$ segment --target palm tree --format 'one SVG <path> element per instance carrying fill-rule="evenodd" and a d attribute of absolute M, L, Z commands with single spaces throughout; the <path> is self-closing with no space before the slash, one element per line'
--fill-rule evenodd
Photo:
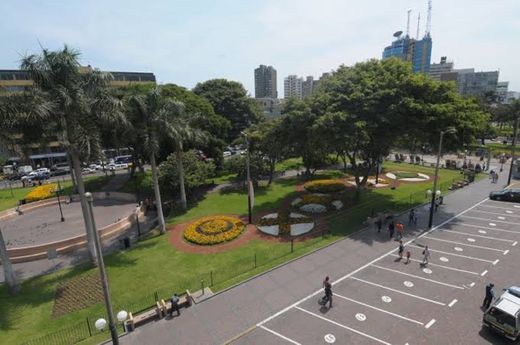
<path fill-rule="evenodd" d="M 5 281 L 7 285 L 9 293 L 12 295 L 16 295 L 20 292 L 20 287 L 15 273 L 12 266 L 10 259 L 8 255 L 6 246 L 1 229 L 0 230 L 0 259 L 2 266 L 4 270 Z"/>
<path fill-rule="evenodd" d="M 92 261 L 96 263 L 93 232 L 85 197 L 85 188 L 81 172 L 81 162 L 98 156 L 101 150 L 99 131 L 100 123 L 113 123 L 119 120 L 123 120 L 119 111 L 121 103 L 110 95 L 107 89 L 111 75 L 89 68 L 82 68 L 78 62 L 79 52 L 66 46 L 62 50 L 54 51 L 43 49 L 41 55 L 31 55 L 22 59 L 21 69 L 27 72 L 35 83 L 24 97 L 29 97 L 34 105 L 31 109 L 27 107 L 12 105 L 8 115 L 15 127 L 21 124 L 29 124 L 46 128 L 50 126 L 63 142 L 71 159 L 86 229 L 87 242 Z"/>

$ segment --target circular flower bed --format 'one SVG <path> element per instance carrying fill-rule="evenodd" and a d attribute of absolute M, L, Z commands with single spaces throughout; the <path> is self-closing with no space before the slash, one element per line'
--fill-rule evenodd
<path fill-rule="evenodd" d="M 314 228 L 314 221 L 309 217 L 296 213 L 280 212 L 282 213 L 275 213 L 269 214 L 261 218 L 258 225 L 258 229 L 262 232 L 274 236 L 296 236 L 301 235 L 310 231 Z"/>
<path fill-rule="evenodd" d="M 428 180 L 430 178 L 428 175 L 421 173 L 405 171 L 397 171 L 393 172 L 390 172 L 386 173 L 386 177 L 387 177 L 391 179 L 402 181 L 415 182 L 420 182 Z"/>
<path fill-rule="evenodd" d="M 337 200 L 334 196 L 326 194 L 313 193 L 311 194 L 305 194 L 297 198 L 292 201 L 291 205 L 306 213 L 323 213 L 329 210 L 338 210 L 343 207 L 343 203 L 341 200 Z"/>
<path fill-rule="evenodd" d="M 304 183 L 304 187 L 307 191 L 315 193 L 335 193 L 344 191 L 346 189 L 346 185 L 342 181 L 338 180 L 330 179 L 325 179 L 321 180 L 315 180 Z"/>
<path fill-rule="evenodd" d="M 213 216 L 211 217 L 203 217 L 188 225 L 184 233 L 184 238 L 190 242 L 201 245 L 211 245 L 233 240 L 235 238 L 239 236 L 245 229 L 245 224 L 238 218 L 226 216 Z"/>

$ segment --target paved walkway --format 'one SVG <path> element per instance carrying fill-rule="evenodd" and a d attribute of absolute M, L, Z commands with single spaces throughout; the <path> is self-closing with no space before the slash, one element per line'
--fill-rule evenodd
<path fill-rule="evenodd" d="M 386 233 L 377 234 L 372 227 L 358 232 L 323 249 L 319 250 L 218 294 L 200 304 L 182 311 L 181 317 L 170 320 L 162 320 L 148 324 L 121 338 L 121 344 L 221 344 L 254 327 L 258 323 L 288 307 L 302 298 L 321 288 L 321 283 L 325 275 L 329 275 L 334 280 L 353 271 L 396 247 L 396 242 L 389 239 Z M 444 199 L 445 203 L 435 215 L 434 224 L 439 224 L 487 197 L 490 191 L 500 189 L 506 181 L 507 176 L 505 172 L 500 177 L 499 184 L 491 184 L 489 180 L 485 179 L 448 195 Z M 428 207 L 420 207 L 418 211 L 419 225 L 414 229 L 408 229 L 405 240 L 413 238 L 426 229 Z M 406 225 L 408 219 L 403 219 Z"/>

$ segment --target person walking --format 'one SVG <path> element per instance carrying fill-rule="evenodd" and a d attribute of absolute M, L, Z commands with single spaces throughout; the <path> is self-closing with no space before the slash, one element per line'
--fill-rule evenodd
<path fill-rule="evenodd" d="M 493 283 L 490 283 L 486 285 L 485 290 L 485 298 L 482 305 L 483 308 L 488 309 L 492 301 L 495 296 L 494 285 Z"/>
<path fill-rule="evenodd" d="M 404 246 L 402 240 L 399 241 L 399 246 L 398 250 L 399 260 L 402 260 L 404 250 Z"/>
<path fill-rule="evenodd" d="M 412 208 L 409 213 L 409 220 L 408 224 L 411 225 L 413 223 L 415 225 L 417 224 L 417 220 L 415 212 L 415 210 L 416 209 Z"/>
<path fill-rule="evenodd" d="M 382 217 L 378 217 L 378 218 L 375 222 L 375 224 L 377 228 L 377 232 L 380 233 L 382 228 L 383 222 L 381 218 Z"/>
<path fill-rule="evenodd" d="M 328 302 L 329 302 L 329 310 L 332 306 L 332 298 L 333 300 L 332 286 L 329 280 L 329 279 L 328 275 L 323 282 L 323 286 L 325 293 L 325 297 Z"/>
<path fill-rule="evenodd" d="M 410 260 L 411 252 L 408 250 L 406 253 L 406 259 L 405 264 L 409 264 Z"/>
<path fill-rule="evenodd" d="M 429 258 L 430 260 L 431 256 L 428 246 L 425 246 L 424 250 L 423 251 L 423 258 L 422 265 L 425 266 L 429 263 Z"/>
<path fill-rule="evenodd" d="M 396 225 L 397 235 L 397 240 L 401 240 L 403 238 L 404 232 L 404 224 L 402 222 L 398 221 Z"/>
<path fill-rule="evenodd" d="M 389 223 L 388 228 L 390 239 L 392 239 L 395 231 L 395 224 L 393 220 Z"/>
<path fill-rule="evenodd" d="M 170 316 L 173 316 L 173 312 L 176 311 L 178 317 L 179 316 L 180 316 L 179 300 L 178 294 L 174 293 L 171 299 L 171 305 Z"/>

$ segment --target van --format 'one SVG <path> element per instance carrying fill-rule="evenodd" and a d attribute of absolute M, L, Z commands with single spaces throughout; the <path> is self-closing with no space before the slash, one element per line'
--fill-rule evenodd
<path fill-rule="evenodd" d="M 23 165 L 18 167 L 18 173 L 23 174 L 23 175 L 31 173 L 33 170 L 32 166 L 28 165 Z"/>
<path fill-rule="evenodd" d="M 519 338 L 520 332 L 520 287 L 511 287 L 503 291 L 505 291 L 490 307 L 484 314 L 483 319 L 483 326 L 491 329 L 501 334 L 507 338 L 514 341 Z"/>

